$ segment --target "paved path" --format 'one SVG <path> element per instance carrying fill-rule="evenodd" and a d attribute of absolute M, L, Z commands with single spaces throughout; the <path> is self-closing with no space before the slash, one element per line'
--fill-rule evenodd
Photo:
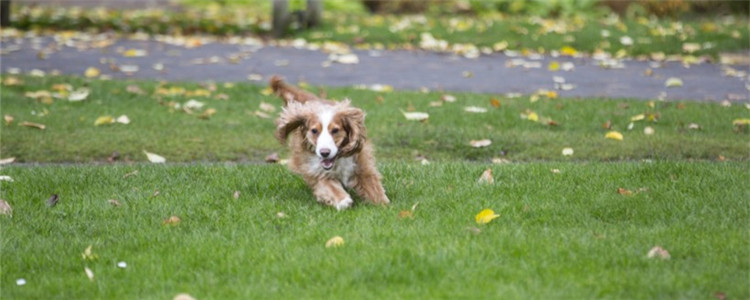
<path fill-rule="evenodd" d="M 20 38 L 4 37 L 2 44 L 1 68 L 4 73 L 14 69 L 25 73 L 35 69 L 46 71 L 58 70 L 64 74 L 82 75 L 88 67 L 98 67 L 104 74 L 117 78 L 143 78 L 174 81 L 202 81 L 235 82 L 248 81 L 249 74 L 259 74 L 266 80 L 273 74 L 280 74 L 291 81 L 304 80 L 313 85 L 342 86 L 387 84 L 397 89 L 417 90 L 423 88 L 434 90 L 494 93 L 534 93 L 541 89 L 555 90 L 554 76 L 565 78 L 566 83 L 576 86 L 570 90 L 556 90 L 561 97 L 586 97 L 656 99 L 684 99 L 706 101 L 748 101 L 747 78 L 724 76 L 723 65 L 703 63 L 685 68 L 678 62 L 668 62 L 656 67 L 650 62 L 624 60 L 622 69 L 607 69 L 600 67 L 601 61 L 588 58 L 548 57 L 535 60 L 498 54 L 487 55 L 472 59 L 454 55 L 420 51 L 380 51 L 354 50 L 360 62 L 356 64 L 329 63 L 329 55 L 322 51 L 265 45 L 255 41 L 240 43 L 208 42 L 193 48 L 152 40 L 115 39 L 113 44 L 103 48 L 92 48 L 95 42 L 76 39 L 66 44 L 50 37 Z M 571 71 L 549 71 L 546 66 L 554 60 L 560 63 L 571 62 L 576 67 Z M 145 50 L 147 55 L 140 57 L 126 57 L 122 52 L 129 49 Z M 684 84 L 680 87 L 665 87 L 665 81 L 671 77 L 679 77 Z M 126 69 L 128 65 L 138 67 L 138 71 L 128 74 L 110 69 L 110 65 Z M 541 68 L 528 68 L 511 65 L 523 63 L 528 66 L 536 64 Z M 732 66 L 737 70 L 747 72 L 747 66 Z M 643 75 L 647 69 L 652 69 L 652 76 Z M 154 69 L 155 63 L 164 66 L 161 70 Z"/>

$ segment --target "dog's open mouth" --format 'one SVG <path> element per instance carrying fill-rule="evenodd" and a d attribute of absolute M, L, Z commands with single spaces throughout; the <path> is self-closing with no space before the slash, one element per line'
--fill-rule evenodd
<path fill-rule="evenodd" d="M 335 161 L 335 158 L 329 158 L 327 159 L 322 159 L 321 162 L 322 167 L 326 170 L 330 170 L 334 165 Z"/>

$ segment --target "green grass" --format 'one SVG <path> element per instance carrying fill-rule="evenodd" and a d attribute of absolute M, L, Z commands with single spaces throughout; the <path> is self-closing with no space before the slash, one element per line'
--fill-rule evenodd
<path fill-rule="evenodd" d="M 747 163 L 671 162 L 639 163 L 583 163 L 551 162 L 496 165 L 453 163 L 427 165 L 396 163 L 381 163 L 385 186 L 394 204 L 387 207 L 359 205 L 342 213 L 316 203 L 302 181 L 279 165 L 152 165 L 4 167 L 1 174 L 11 176 L 16 182 L 3 182 L 0 196 L 14 207 L 13 217 L 0 216 L 3 298 L 14 299 L 167 299 L 183 291 L 201 299 L 388 299 L 603 298 L 655 299 L 708 299 L 720 292 L 732 299 L 747 299 L 748 257 L 747 221 L 749 217 L 747 182 L 750 178 Z M 501 216 L 485 226 L 476 224 L 473 217 L 484 208 L 491 208 Z M 670 260 L 648 259 L 646 253 L 658 244 L 671 253 Z M 494 170 L 495 185 L 480 185 L 475 181 L 487 166 Z M 324 248 L 325 241 L 338 234 L 346 241 L 340 248 Z M 418 202 L 413 219 L 399 219 L 398 212 L 409 209 Z M 51 194 L 59 194 L 59 204 L 50 208 L 44 204 Z M 173 214 L 183 221 L 174 227 L 161 224 Z M 90 244 L 97 260 L 84 260 L 81 255 Z M 96 274 L 91 283 L 83 271 L 86 266 Z M 635 192 L 626 197 L 615 192 L 621 187 Z M 16 286 L 17 278 L 26 278 L 27 285 Z M 111 206 L 107 199 L 117 199 L 122 206 Z M 118 261 L 126 261 L 127 269 L 115 267 Z M 276 217 L 282 211 L 287 218 Z"/>
<path fill-rule="evenodd" d="M 466 161 L 489 162 L 495 157 L 516 161 L 552 160 L 575 161 L 612 161 L 650 159 L 663 160 L 697 159 L 702 160 L 748 160 L 748 129 L 733 127 L 732 120 L 749 117 L 750 111 L 742 104 L 736 103 L 728 108 L 716 103 L 654 101 L 652 108 L 647 101 L 584 99 L 542 99 L 532 103 L 528 97 L 508 98 L 498 95 L 455 93 L 456 102 L 433 108 L 429 102 L 440 101 L 440 93 L 398 92 L 383 93 L 345 88 L 327 89 L 328 97 L 335 99 L 352 98 L 354 104 L 367 112 L 368 135 L 376 146 L 378 157 L 396 160 L 411 160 L 421 155 L 432 161 Z M 3 158 L 14 157 L 20 162 L 105 162 L 114 151 L 119 152 L 121 161 L 147 161 L 143 150 L 163 155 L 170 162 L 217 161 L 262 162 L 267 154 L 279 151 L 284 157 L 286 149 L 273 138 L 274 122 L 281 100 L 260 93 L 265 88 L 242 83 L 231 87 L 219 84 L 209 97 L 182 95 L 170 96 L 158 95 L 158 83 L 146 81 L 111 81 L 89 80 L 76 77 L 12 77 L 23 81 L 22 85 L 3 86 L 2 114 L 13 116 L 14 122 L 0 125 L 1 152 Z M 24 96 L 27 92 L 52 91 L 53 85 L 66 82 L 76 88 L 88 86 L 92 93 L 81 103 L 54 98 L 50 104 Z M 190 115 L 169 105 L 184 102 L 195 98 L 217 111 L 209 120 L 198 119 L 199 111 Z M 128 115 L 132 124 L 94 125 L 96 118 L 107 115 L 113 116 Z M 423 123 L 406 120 L 400 111 L 411 108 L 431 114 L 429 120 Z M 278 107 L 269 119 L 258 118 L 253 113 L 262 101 Z M 522 119 L 520 114 L 533 110 L 541 119 L 550 118 L 560 125 L 554 126 Z M 623 141 L 604 139 L 608 130 L 601 127 L 608 121 L 625 136 Z M 171 83 L 161 88 L 183 88 L 187 91 L 207 91 L 206 86 L 190 83 Z M 636 121 L 632 130 L 627 129 L 632 116 L 643 114 L 659 114 L 658 122 Z M 486 138 L 493 142 L 488 148 L 471 148 L 469 141 Z M 488 113 L 474 114 L 463 111 L 469 105 L 487 108 Z M 19 125 L 24 121 L 45 124 L 45 131 Z M 129 85 L 138 85 L 146 94 L 138 95 L 126 91 Z M 576 153 L 570 157 L 563 157 L 560 150 L 571 146 Z M 655 134 L 646 136 L 642 130 L 647 126 L 654 128 Z M 491 98 L 499 99 L 500 108 L 491 106 Z M 689 129 L 691 123 L 699 124 L 701 130 Z M 228 95 L 228 100 L 215 99 L 220 94 Z"/>

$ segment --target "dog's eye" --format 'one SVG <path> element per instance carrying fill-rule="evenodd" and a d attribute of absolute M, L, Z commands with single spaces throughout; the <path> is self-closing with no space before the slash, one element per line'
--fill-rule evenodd
<path fill-rule="evenodd" d="M 314 134 L 318 134 L 318 130 L 314 128 L 312 130 L 311 128 L 311 133 Z"/>
<path fill-rule="evenodd" d="M 339 132 L 339 129 L 338 128 L 334 128 L 331 130 L 331 134 L 335 134 Z"/>

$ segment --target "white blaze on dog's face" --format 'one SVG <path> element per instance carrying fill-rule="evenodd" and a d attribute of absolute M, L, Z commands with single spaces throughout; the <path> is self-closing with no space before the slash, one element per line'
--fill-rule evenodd
<path fill-rule="evenodd" d="M 327 170 L 331 169 L 334 165 L 340 147 L 345 138 L 345 132 L 339 118 L 335 118 L 334 111 L 326 110 L 316 114 L 314 118 L 311 119 L 307 125 L 308 131 L 306 135 L 309 142 L 314 148 L 315 155 L 321 160 L 321 166 Z"/>

